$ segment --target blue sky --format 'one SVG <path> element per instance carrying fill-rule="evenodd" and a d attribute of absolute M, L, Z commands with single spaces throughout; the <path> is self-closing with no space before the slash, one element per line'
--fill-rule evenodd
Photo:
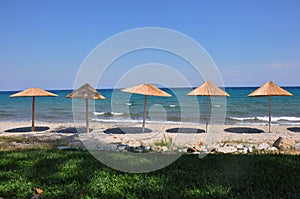
<path fill-rule="evenodd" d="M 162 1 L 158 0 L 146 1 L 128 0 L 120 1 L 72 1 L 54 0 L 42 1 L 0 0 L 0 65 L 1 69 L 0 78 L 0 90 L 20 90 L 30 87 L 38 87 L 46 89 L 58 89 L 73 88 L 76 73 L 86 56 L 101 42 L 115 34 L 129 29 L 147 27 L 160 27 L 172 29 L 187 35 L 195 40 L 205 48 L 215 62 L 221 73 L 226 86 L 258 86 L 267 81 L 273 80 L 280 85 L 300 86 L 300 27 L 298 19 L 300 19 L 300 1 L 283 0 L 233 1 L 204 1 L 199 0 L 183 1 Z M 203 81 L 191 77 L 193 86 L 199 85 Z M 113 86 L 114 82 L 108 82 L 103 87 Z M 145 64 L 152 61 L 149 57 L 144 59 Z M 143 59 L 139 57 L 141 65 L 143 63 Z M 178 64 L 175 69 L 181 69 Z"/>

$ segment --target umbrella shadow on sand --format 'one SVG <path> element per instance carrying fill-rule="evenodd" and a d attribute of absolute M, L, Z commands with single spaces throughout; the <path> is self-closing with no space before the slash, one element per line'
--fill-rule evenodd
<path fill-rule="evenodd" d="M 169 128 L 171 129 L 167 129 L 166 132 L 169 133 L 204 133 L 205 131 L 206 130 L 195 128 Z"/>
<path fill-rule="evenodd" d="M 233 128 L 228 128 L 224 129 L 225 132 L 238 133 L 250 133 L 248 134 L 254 133 L 252 134 L 257 133 L 263 133 L 264 131 L 260 129 L 255 128 L 243 127 L 231 127 Z"/>
<path fill-rule="evenodd" d="M 73 133 L 71 134 L 80 133 L 86 133 L 87 131 L 86 127 L 77 127 L 79 128 L 71 127 L 66 128 L 64 127 L 59 127 L 61 128 L 57 128 L 56 130 L 53 130 L 53 132 L 60 133 Z M 93 131 L 93 129 L 91 128 L 89 128 L 89 132 Z"/>
<path fill-rule="evenodd" d="M 32 127 L 18 127 L 20 128 L 15 128 L 6 130 L 3 132 L 17 133 L 32 132 Z M 39 132 L 48 130 L 51 128 L 44 126 L 38 126 L 36 127 L 35 128 L 35 132 Z"/>
<path fill-rule="evenodd" d="M 111 128 L 104 130 L 104 133 L 109 134 L 138 134 L 143 132 L 143 127 L 119 127 L 115 128 Z M 144 133 L 148 133 L 152 132 L 152 130 L 148 128 L 144 128 Z"/>
<path fill-rule="evenodd" d="M 286 129 L 293 132 L 299 132 L 300 134 L 300 127 L 290 127 Z"/>

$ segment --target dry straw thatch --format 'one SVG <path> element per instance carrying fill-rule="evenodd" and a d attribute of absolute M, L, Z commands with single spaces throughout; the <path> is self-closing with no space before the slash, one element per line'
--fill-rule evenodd
<path fill-rule="evenodd" d="M 35 109 L 35 97 L 53 97 L 57 96 L 57 95 L 47 91 L 43 90 L 39 88 L 30 88 L 25 90 L 14 94 L 9 96 L 10 97 L 32 97 L 32 125 L 31 130 L 32 132 L 35 131 L 34 121 Z"/>
<path fill-rule="evenodd" d="M 293 95 L 289 92 L 285 90 L 277 85 L 272 81 L 265 83 L 264 85 L 254 91 L 250 94 L 247 96 L 251 97 L 268 96 L 291 96 Z"/>
<path fill-rule="evenodd" d="M 259 97 L 268 96 L 268 100 L 269 118 L 269 134 L 271 131 L 271 96 L 291 96 L 293 95 L 289 92 L 285 90 L 277 85 L 272 81 L 269 81 L 259 88 L 254 91 L 247 96 L 252 97 Z"/>
<path fill-rule="evenodd" d="M 25 97 L 42 96 L 53 96 L 51 97 L 57 96 L 57 95 L 47 91 L 43 90 L 39 88 L 30 88 L 28 89 L 27 89 L 23 91 L 19 92 L 9 96 L 10 97 Z"/>
<path fill-rule="evenodd" d="M 210 109 L 210 104 L 211 100 L 210 98 L 211 96 L 216 97 L 223 97 L 230 96 L 229 94 L 215 85 L 210 81 L 206 81 L 201 85 L 193 90 L 186 95 L 191 96 L 207 96 L 207 110 L 206 123 L 206 127 L 205 131 L 207 134 L 208 121 Z"/>
<path fill-rule="evenodd" d="M 215 85 L 210 81 L 206 81 L 201 85 L 187 94 L 189 96 L 230 96 L 230 95 Z"/>
<path fill-rule="evenodd" d="M 92 87 L 87 83 L 86 83 L 79 88 L 75 90 L 71 93 L 66 96 L 68 98 L 77 98 L 82 99 L 99 100 L 103 100 L 106 98 L 100 94 L 97 90 Z"/>
<path fill-rule="evenodd" d="M 155 96 L 170 97 L 171 95 L 167 93 L 153 85 L 149 84 L 142 84 L 140 85 L 124 89 L 120 90 L 123 92 L 127 92 L 129 93 L 140 94 L 150 96 Z"/>
<path fill-rule="evenodd" d="M 104 96 L 100 94 L 97 90 L 92 87 L 87 83 L 86 83 L 79 88 L 75 90 L 71 93 L 66 96 L 66 98 L 74 98 L 85 99 L 86 101 L 86 128 L 88 134 L 89 132 L 89 124 L 88 119 L 89 121 L 88 112 L 88 100 L 104 100 L 105 98 Z"/>
<path fill-rule="evenodd" d="M 149 84 L 143 84 L 136 86 L 127 88 L 120 91 L 125 92 L 136 94 L 139 94 L 144 95 L 144 112 L 143 117 L 142 132 L 144 132 L 145 126 L 146 112 L 147 100 L 147 96 L 156 96 L 167 97 L 171 97 L 171 95 L 153 85 Z"/>

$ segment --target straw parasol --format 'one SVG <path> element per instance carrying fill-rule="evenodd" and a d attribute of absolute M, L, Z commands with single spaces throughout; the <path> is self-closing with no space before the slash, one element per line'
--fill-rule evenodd
<path fill-rule="evenodd" d="M 91 87 L 89 84 L 86 83 L 79 88 L 75 90 L 71 93 L 66 96 L 66 98 L 74 98 L 85 99 L 86 101 L 86 124 L 87 134 L 89 131 L 88 114 L 88 100 L 104 100 L 105 98 L 105 97 L 101 95 L 98 91 Z"/>
<path fill-rule="evenodd" d="M 140 85 L 124 89 L 120 90 L 123 92 L 126 92 L 131 93 L 144 95 L 144 111 L 142 128 L 144 133 L 146 115 L 147 97 L 150 96 L 156 96 L 167 97 L 171 97 L 171 95 L 167 93 L 153 85 L 149 84 L 142 84 Z"/>
<path fill-rule="evenodd" d="M 268 100 L 269 118 L 269 134 L 271 131 L 271 101 L 271 96 L 292 96 L 292 94 L 275 84 L 273 81 L 269 81 L 259 88 L 254 91 L 247 96 L 252 97 L 261 97 L 268 96 Z"/>
<path fill-rule="evenodd" d="M 57 96 L 57 95 L 41 89 L 39 88 L 29 88 L 29 89 L 19 92 L 9 96 L 10 97 L 32 97 L 32 125 L 31 130 L 32 132 L 35 131 L 34 123 L 35 105 L 35 97 L 53 97 Z"/>
<path fill-rule="evenodd" d="M 219 88 L 210 81 L 206 81 L 201 85 L 187 94 L 189 96 L 207 96 L 207 111 L 206 126 L 206 130 L 205 132 L 207 133 L 208 120 L 210 108 L 210 100 L 211 102 L 210 96 L 215 96 L 219 97 L 230 96 L 230 95 L 221 89 Z"/>

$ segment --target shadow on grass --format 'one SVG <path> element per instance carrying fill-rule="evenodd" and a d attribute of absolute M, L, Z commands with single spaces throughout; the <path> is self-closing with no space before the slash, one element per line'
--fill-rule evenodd
<path fill-rule="evenodd" d="M 104 133 L 109 134 L 137 134 L 142 133 L 142 127 L 120 127 L 116 128 L 111 128 L 104 130 Z M 148 133 L 152 132 L 152 130 L 148 128 L 145 128 L 144 131 L 144 133 Z"/>
<path fill-rule="evenodd" d="M 250 133 L 248 134 L 254 133 L 252 134 L 257 133 L 263 133 L 264 131 L 260 129 L 255 128 L 241 127 L 232 127 L 234 128 L 230 128 L 224 129 L 225 132 L 238 133 Z"/>
<path fill-rule="evenodd" d="M 294 132 L 300 132 L 300 127 L 291 127 L 287 128 L 287 130 Z"/>
<path fill-rule="evenodd" d="M 4 132 L 18 133 L 31 132 L 32 132 L 31 129 L 31 127 L 18 127 L 20 128 L 16 128 L 5 130 Z M 44 126 L 37 126 L 36 128 L 35 126 L 35 131 L 33 132 L 39 132 L 48 130 L 51 128 Z"/>
<path fill-rule="evenodd" d="M 143 173 L 126 173 L 117 171 L 104 165 L 91 156 L 88 152 L 80 152 L 76 151 L 70 152 L 38 150 L 34 151 L 30 150 L 22 151 L 4 151 L 0 152 L 0 188 L 0 196 L 6 198 L 29 198 L 35 193 L 34 188 L 38 187 L 45 191 L 43 193 L 43 198 L 300 198 L 299 188 L 300 156 L 282 155 L 209 155 L 201 159 L 194 155 L 183 155 L 179 159 L 168 166 L 155 172 Z"/>
<path fill-rule="evenodd" d="M 194 128 L 170 128 L 172 129 L 167 129 L 166 132 L 171 133 L 202 133 L 206 132 L 202 129 Z"/>

